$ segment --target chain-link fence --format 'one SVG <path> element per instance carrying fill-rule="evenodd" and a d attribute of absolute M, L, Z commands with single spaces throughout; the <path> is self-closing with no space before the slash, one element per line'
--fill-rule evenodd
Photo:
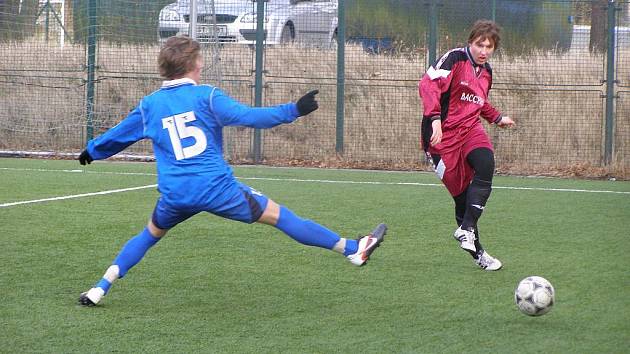
<path fill-rule="evenodd" d="M 620 13 L 616 20 L 616 35 L 617 41 L 615 46 L 616 52 L 615 78 L 616 80 L 616 107 L 614 137 L 614 158 L 615 163 L 621 166 L 630 166 L 630 63 L 630 2 L 618 3 Z"/>
<path fill-rule="evenodd" d="M 510 131 L 487 127 L 495 145 L 498 170 L 522 174 L 552 171 L 630 177 L 630 6 L 628 1 L 593 0 L 365 0 L 198 0 L 195 4 L 185 0 L 13 0 L 0 2 L 0 148 L 5 155 L 22 151 L 65 153 L 80 151 L 89 137 L 96 136 L 119 122 L 143 96 L 159 88 L 156 58 L 161 44 L 168 36 L 189 34 L 202 43 L 205 66 L 203 82 L 218 86 L 243 103 L 269 105 L 295 100 L 310 89 L 319 89 L 320 110 L 292 124 L 262 131 L 230 127 L 225 134 L 225 154 L 232 162 L 402 169 L 427 169 L 420 146 L 420 122 L 422 111 L 416 85 L 430 63 L 451 48 L 465 46 L 470 26 L 479 18 L 493 19 L 503 27 L 502 46 L 492 59 L 494 80 L 490 98 L 494 105 L 517 121 L 517 128 Z M 128 151 L 144 155 L 151 155 L 151 145 L 141 142 Z M 255 16 L 261 8 L 265 16 Z"/>

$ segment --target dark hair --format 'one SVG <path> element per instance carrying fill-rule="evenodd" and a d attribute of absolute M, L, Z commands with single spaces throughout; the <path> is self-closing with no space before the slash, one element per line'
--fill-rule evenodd
<path fill-rule="evenodd" d="M 187 73 L 195 69 L 196 62 L 200 54 L 200 46 L 198 42 L 186 36 L 175 36 L 167 39 L 164 45 L 161 49 L 158 58 L 158 62 L 160 75 L 171 80 L 181 78 Z"/>
<path fill-rule="evenodd" d="M 487 39 L 491 41 L 493 45 L 495 50 L 498 49 L 500 42 L 500 35 L 501 29 L 495 22 L 488 20 L 479 20 L 474 23 L 471 29 L 468 41 L 469 44 L 472 44 L 476 39 L 481 38 L 482 41 Z"/>

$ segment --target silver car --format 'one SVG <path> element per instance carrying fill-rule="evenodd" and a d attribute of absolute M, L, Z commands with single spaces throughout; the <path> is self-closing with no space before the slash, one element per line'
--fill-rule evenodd
<path fill-rule="evenodd" d="M 297 43 L 321 46 L 329 46 L 335 43 L 338 23 L 337 12 L 338 7 L 337 0 L 265 0 L 266 14 L 264 21 L 265 43 L 270 44 Z M 218 41 L 224 43 L 254 44 L 256 35 L 256 1 L 248 0 L 214 0 L 214 12 L 211 0 L 198 0 L 197 9 L 197 39 L 203 43 Z M 174 35 L 188 34 L 190 23 L 190 5 L 189 0 L 180 0 L 176 3 L 170 4 L 163 8 L 160 13 L 159 36 L 162 40 Z"/>

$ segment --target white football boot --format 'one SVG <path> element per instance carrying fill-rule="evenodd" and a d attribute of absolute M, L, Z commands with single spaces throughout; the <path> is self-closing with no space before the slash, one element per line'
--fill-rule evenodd
<path fill-rule="evenodd" d="M 497 259 L 493 257 L 485 251 L 481 254 L 478 259 L 474 260 L 476 264 L 486 271 L 494 271 L 498 270 L 502 267 L 502 263 Z"/>
<path fill-rule="evenodd" d="M 96 288 L 92 288 L 86 292 L 80 294 L 79 303 L 84 306 L 94 306 L 100 302 L 100 301 L 105 294 L 104 290 L 99 287 L 94 287 Z"/>
<path fill-rule="evenodd" d="M 387 231 L 387 226 L 384 224 L 379 224 L 370 234 L 357 239 L 358 245 L 358 249 L 356 253 L 347 256 L 347 258 L 353 265 L 361 266 L 365 264 L 374 250 L 377 248 L 384 239 L 384 237 Z"/>
<path fill-rule="evenodd" d="M 454 231 L 453 237 L 460 243 L 460 247 L 465 250 L 473 252 L 476 252 L 476 248 L 475 243 L 476 237 L 473 231 L 466 230 L 459 227 Z"/>

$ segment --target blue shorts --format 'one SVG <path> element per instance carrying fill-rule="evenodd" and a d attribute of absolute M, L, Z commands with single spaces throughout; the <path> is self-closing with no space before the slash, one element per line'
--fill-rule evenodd
<path fill-rule="evenodd" d="M 219 202 L 212 202 L 207 205 L 191 206 L 184 209 L 180 208 L 174 208 L 166 204 L 161 196 L 157 201 L 152 216 L 152 221 L 155 226 L 164 230 L 169 229 L 197 214 L 201 212 L 208 212 L 221 217 L 248 223 L 254 223 L 261 217 L 267 205 L 269 199 L 261 193 L 242 183 L 237 183 L 236 188 L 234 188 Z"/>

